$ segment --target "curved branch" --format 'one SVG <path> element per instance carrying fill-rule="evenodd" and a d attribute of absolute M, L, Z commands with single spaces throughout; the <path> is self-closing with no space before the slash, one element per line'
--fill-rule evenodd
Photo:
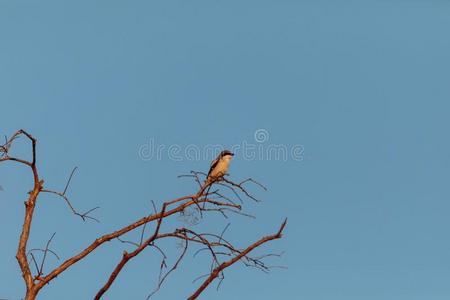
<path fill-rule="evenodd" d="M 160 213 L 159 212 L 160 217 L 157 224 L 154 234 L 131 253 L 123 252 L 123 256 L 121 260 L 117 265 L 114 270 L 111 274 L 107 281 L 97 293 L 94 299 L 97 300 L 101 298 L 104 293 L 108 290 L 120 272 L 128 261 L 136 256 L 140 253 L 149 245 L 154 241 L 158 234 L 160 229 L 163 218 L 167 205 L 168 204 L 164 204 L 162 209 Z"/>
<path fill-rule="evenodd" d="M 166 204 L 176 203 L 188 199 L 192 199 L 170 210 L 163 213 L 154 214 L 143 218 L 120 229 L 109 234 L 104 235 L 98 238 L 87 247 L 76 255 L 70 258 L 65 261 L 42 279 L 43 280 L 36 285 L 40 289 L 47 283 L 63 272 L 74 264 L 88 255 L 98 247 L 106 242 L 121 236 L 126 233 L 146 223 L 175 214 L 181 212 L 186 208 L 192 205 L 196 204 L 195 196 L 185 196 L 171 201 Z M 200 200 L 197 202 L 203 202 L 207 200 Z"/>
<path fill-rule="evenodd" d="M 54 235 L 48 240 L 45 249 L 31 249 L 28 253 L 36 268 L 37 275 L 33 278 L 26 252 L 34 210 L 38 196 L 42 192 L 54 194 L 63 198 L 73 213 L 79 216 L 84 220 L 88 219 L 97 220 L 89 215 L 96 207 L 84 213 L 78 213 L 72 205 L 66 194 L 77 167 L 73 169 L 62 192 L 44 189 L 44 181 L 39 179 L 38 171 L 36 165 L 36 148 L 37 140 L 27 132 L 21 129 L 15 133 L 0 146 L 0 162 L 13 161 L 30 167 L 33 173 L 34 185 L 25 203 L 25 215 L 16 256 L 27 288 L 25 300 L 34 300 L 40 289 L 63 272 L 87 256 L 100 246 L 113 239 L 119 239 L 123 235 L 141 226 L 143 227 L 140 236 L 140 242 L 135 244 L 136 249 L 129 253 L 125 251 L 106 282 L 97 293 L 94 299 L 100 299 L 111 286 L 127 262 L 139 254 L 147 247 L 155 247 L 163 256 L 158 285 L 154 293 L 159 289 L 166 278 L 176 268 L 183 258 L 190 242 L 206 247 L 198 251 L 208 250 L 212 258 L 211 270 L 208 277 L 189 299 L 194 299 L 204 291 L 210 283 L 219 278 L 219 287 L 224 277 L 224 269 L 239 261 L 248 266 L 255 267 L 264 271 L 270 269 L 258 257 L 254 258 L 247 256 L 252 250 L 271 240 L 280 238 L 287 221 L 285 220 L 276 234 L 264 237 L 243 250 L 237 249 L 222 237 L 229 225 L 227 225 L 220 235 L 209 233 L 200 234 L 185 228 L 178 229 L 173 232 L 161 234 L 159 232 L 163 219 L 172 215 L 183 212 L 187 208 L 196 205 L 202 217 L 202 212 L 220 212 L 226 217 L 225 211 L 253 217 L 241 212 L 242 206 L 235 203 L 236 199 L 243 203 L 241 196 L 249 198 L 255 201 L 259 201 L 248 192 L 245 186 L 246 182 L 253 183 L 266 190 L 264 186 L 250 178 L 238 183 L 222 177 L 212 181 L 208 180 L 203 181 L 202 178 L 208 176 L 204 173 L 192 171 L 190 175 L 180 177 L 191 177 L 198 183 L 199 189 L 196 194 L 181 197 L 164 203 L 160 212 L 155 212 L 113 232 L 104 235 L 96 239 L 87 247 L 77 254 L 67 259 L 45 276 L 43 271 L 48 252 L 59 258 L 49 247 Z M 155 244 L 156 240 L 168 237 L 181 239 L 185 244 L 184 250 L 170 270 L 163 275 L 163 269 L 166 265 L 166 257 L 163 251 Z M 10 150 L 14 141 L 21 136 L 25 136 L 31 143 L 32 156 L 30 160 L 10 156 Z M 157 221 L 156 229 L 151 236 L 144 240 L 145 226 L 151 221 Z M 223 187 L 231 191 L 235 197 L 228 197 L 217 190 L 210 193 L 210 189 L 215 184 L 218 188 Z M 38 250 L 44 252 L 43 257 L 39 266 L 33 253 Z M 225 257 L 232 258 L 222 264 L 219 259 Z M 174 205 L 173 209 L 167 210 L 170 205 Z"/>
<path fill-rule="evenodd" d="M 267 242 L 272 240 L 281 238 L 282 234 L 287 222 L 287 218 L 281 225 L 277 233 L 262 238 L 251 245 L 244 250 L 238 255 L 231 259 L 223 263 L 214 269 L 209 276 L 203 283 L 187 300 L 194 300 L 205 290 L 207 286 L 211 283 L 221 274 L 223 270 L 232 265 L 244 257 L 253 250 L 263 244 Z"/>

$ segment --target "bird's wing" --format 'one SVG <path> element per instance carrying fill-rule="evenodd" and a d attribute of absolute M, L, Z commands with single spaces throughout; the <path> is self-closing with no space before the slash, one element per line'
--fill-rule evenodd
<path fill-rule="evenodd" d="M 212 171 L 217 165 L 219 161 L 220 158 L 218 157 L 212 161 L 207 177 L 209 177 L 209 176 Z"/>

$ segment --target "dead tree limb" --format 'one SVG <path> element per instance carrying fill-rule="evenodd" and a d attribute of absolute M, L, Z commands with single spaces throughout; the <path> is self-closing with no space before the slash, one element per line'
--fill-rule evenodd
<path fill-rule="evenodd" d="M 25 165 L 31 169 L 33 177 L 33 187 L 25 203 L 25 214 L 16 257 L 22 273 L 26 288 L 25 300 L 33 300 L 44 286 L 75 264 L 86 257 L 107 242 L 116 239 L 133 245 L 137 248 L 129 252 L 124 250 L 121 258 L 103 285 L 96 294 L 94 299 L 99 299 L 108 291 L 127 263 L 148 247 L 156 249 L 162 256 L 159 279 L 156 288 L 148 297 L 152 295 L 159 290 L 169 275 L 174 271 L 184 258 L 189 244 L 202 247 L 195 252 L 194 256 L 201 252 L 209 253 L 211 261 L 209 273 L 196 279 L 207 277 L 205 280 L 189 299 L 196 299 L 216 278 L 220 279 L 218 287 L 224 278 L 224 270 L 239 261 L 248 266 L 254 267 L 263 271 L 268 271 L 270 267 L 265 265 L 262 259 L 272 254 L 255 257 L 248 255 L 252 250 L 271 240 L 281 238 L 283 230 L 286 224 L 286 219 L 276 234 L 264 237 L 242 250 L 235 247 L 224 235 L 230 224 L 219 234 L 209 232 L 199 233 L 190 228 L 181 227 L 171 232 L 161 233 L 161 226 L 170 216 L 181 213 L 188 209 L 195 208 L 202 218 L 203 213 L 219 213 L 226 218 L 229 212 L 240 215 L 253 217 L 242 211 L 245 197 L 259 202 L 247 189 L 246 184 L 252 183 L 264 189 L 265 187 L 251 178 L 239 182 L 235 182 L 229 179 L 221 178 L 211 181 L 205 180 L 206 174 L 202 172 L 191 171 L 191 174 L 179 176 L 192 178 L 198 185 L 198 191 L 194 194 L 180 197 L 163 203 L 161 210 L 157 211 L 153 201 L 154 212 L 108 234 L 100 236 L 80 252 L 65 260 L 45 275 L 44 267 L 48 253 L 60 257 L 49 247 L 54 235 L 47 241 L 45 248 L 35 248 L 28 251 L 31 261 L 28 260 L 27 248 L 34 211 L 37 200 L 41 192 L 56 195 L 64 199 L 72 212 L 84 221 L 88 219 L 99 221 L 89 215 L 96 207 L 80 214 L 70 202 L 67 196 L 67 192 L 76 168 L 73 169 L 63 190 L 59 191 L 44 189 L 44 181 L 39 178 L 38 170 L 36 164 L 36 148 L 37 140 L 24 130 L 20 130 L 15 133 L 0 146 L 0 163 L 10 161 Z M 167 256 L 162 248 L 156 244 L 160 239 L 175 239 L 183 242 L 184 246 L 183 250 L 167 273 L 162 271 L 167 267 Z M 11 155 L 11 149 L 15 140 L 23 136 L 30 140 L 32 156 L 30 160 L 19 158 Z M 121 237 L 142 226 L 139 242 L 124 241 Z M 145 228 L 149 222 L 156 222 L 156 226 L 152 234 L 145 238 Z M 43 253 L 40 264 L 36 261 L 35 250 Z M 36 272 L 34 277 L 30 267 L 30 262 L 35 266 Z M 210 193 L 212 185 L 218 188 Z"/>
<path fill-rule="evenodd" d="M 272 240 L 282 238 L 282 234 L 287 222 L 287 218 L 281 225 L 277 233 L 262 238 L 249 246 L 238 255 L 231 259 L 221 264 L 213 270 L 207 279 L 203 283 L 188 299 L 191 300 L 196 299 L 206 288 L 210 284 L 223 272 L 223 270 L 229 267 L 244 257 L 256 248 L 265 243 Z"/>

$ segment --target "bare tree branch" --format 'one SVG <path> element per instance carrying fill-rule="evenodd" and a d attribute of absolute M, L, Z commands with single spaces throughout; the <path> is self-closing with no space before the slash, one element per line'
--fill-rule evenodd
<path fill-rule="evenodd" d="M 155 294 L 161 287 L 167 277 L 176 269 L 183 258 L 187 252 L 188 244 L 187 240 L 186 239 L 184 246 L 184 247 L 180 255 L 173 266 L 163 275 L 162 274 L 163 266 L 166 264 L 164 263 L 161 264 L 159 279 L 158 284 L 154 291 L 148 295 L 149 296 L 145 299 L 147 300 Z"/>
<path fill-rule="evenodd" d="M 21 129 L 12 135 L 12 137 L 6 140 L 5 144 L 0 147 L 0 151 L 2 154 L 0 158 L 0 162 L 9 161 L 17 162 L 25 165 L 31 168 L 33 175 L 34 185 L 32 191 L 29 192 L 29 196 L 25 203 L 25 215 L 16 256 L 16 258 L 19 264 L 27 289 L 26 297 L 34 298 L 37 292 L 34 288 L 34 283 L 27 257 L 26 250 L 29 237 L 32 220 L 36 201 L 44 183 L 39 177 L 36 165 L 36 139 L 24 130 Z M 20 136 L 25 136 L 31 142 L 32 150 L 32 159 L 29 161 L 13 157 L 8 154 L 14 140 Z"/>
<path fill-rule="evenodd" d="M 117 265 L 114 270 L 111 274 L 108 280 L 105 284 L 99 291 L 96 295 L 94 299 L 97 300 L 101 298 L 103 294 L 107 291 L 114 281 L 122 269 L 129 260 L 136 256 L 145 249 L 148 245 L 154 241 L 158 234 L 160 229 L 164 214 L 166 210 L 167 204 L 164 204 L 162 209 L 160 213 L 159 212 L 160 217 L 157 222 L 157 225 L 154 234 L 137 248 L 137 249 L 130 253 L 127 253 L 125 250 L 123 253 L 122 259 Z"/>
<path fill-rule="evenodd" d="M 216 279 L 223 270 L 232 265 L 244 257 L 254 249 L 263 244 L 267 242 L 272 240 L 281 238 L 283 230 L 287 222 L 287 218 L 281 225 L 277 233 L 272 235 L 266 236 L 257 241 L 248 247 L 238 255 L 228 261 L 223 263 L 214 269 L 210 275 L 203 283 L 188 299 L 191 300 L 196 299 L 206 288 L 214 279 Z"/>
<path fill-rule="evenodd" d="M 207 173 L 192 171 L 187 175 L 178 176 L 192 178 L 198 185 L 198 191 L 194 194 L 180 197 L 163 203 L 161 210 L 157 211 L 155 204 L 152 200 L 153 213 L 137 220 L 113 232 L 98 237 L 89 245 L 78 253 L 64 261 L 45 275 L 44 269 L 48 254 L 53 254 L 59 261 L 59 256 L 49 247 L 55 235 L 51 236 L 44 249 L 36 248 L 26 251 L 34 210 L 38 196 L 42 192 L 56 195 L 64 199 L 70 210 L 84 221 L 88 219 L 98 221 L 89 214 L 99 207 L 95 207 L 83 213 L 77 211 L 67 197 L 67 192 L 77 167 L 72 170 L 62 192 L 44 189 L 44 181 L 39 179 L 36 163 L 36 139 L 23 130 L 19 130 L 9 138 L 5 138 L 5 143 L 0 146 L 0 162 L 12 161 L 30 167 L 33 175 L 34 184 L 25 203 L 25 214 L 16 257 L 19 264 L 26 287 L 25 300 L 33 300 L 44 286 L 75 264 L 85 258 L 99 247 L 109 241 L 117 238 L 120 242 L 133 245 L 135 249 L 130 252 L 124 251 L 121 258 L 103 285 L 95 295 L 95 299 L 99 299 L 107 292 L 127 263 L 142 252 L 147 247 L 156 249 L 162 256 L 158 281 L 156 288 L 148 297 L 154 295 L 161 287 L 171 273 L 176 269 L 186 255 L 189 243 L 199 248 L 194 255 L 205 252 L 211 260 L 209 273 L 196 278 L 194 282 L 203 278 L 207 277 L 200 286 L 189 299 L 195 299 L 218 277 L 218 290 L 224 278 L 224 270 L 239 261 L 246 266 L 257 268 L 265 272 L 276 266 L 267 266 L 262 260 L 267 257 L 279 255 L 267 254 L 256 257 L 252 257 L 248 254 L 254 249 L 271 240 L 280 238 L 287 221 L 285 220 L 276 234 L 264 237 L 242 250 L 238 249 L 223 236 L 231 224 L 229 222 L 219 234 L 209 232 L 199 233 L 189 228 L 179 228 L 172 232 L 161 233 L 162 222 L 167 218 L 193 208 L 200 214 L 217 212 L 228 218 L 228 212 L 249 217 L 254 217 L 241 211 L 246 197 L 259 202 L 246 188 L 247 183 L 252 183 L 266 190 L 263 185 L 250 178 L 237 182 L 223 177 L 207 180 Z M 175 239 L 184 244 L 183 249 L 173 265 L 166 272 L 168 258 L 163 249 L 156 244 L 162 239 Z M 14 157 L 10 152 L 14 141 L 22 136 L 26 137 L 31 143 L 32 156 L 30 160 Z M 141 226 L 139 242 L 128 241 L 121 237 L 126 234 L 133 231 Z M 146 237 L 146 227 L 149 222 L 156 222 L 156 226 L 152 234 Z M 29 255 L 37 273 L 33 278 L 28 257 Z M 42 252 L 40 263 L 36 260 L 35 251 Z M 216 189 L 210 192 L 213 185 Z M 221 259 L 228 259 L 224 263 Z"/>
<path fill-rule="evenodd" d="M 67 204 L 72 212 L 74 214 L 78 216 L 84 221 L 86 221 L 86 219 L 90 219 L 96 221 L 97 223 L 101 222 L 88 214 L 97 209 L 99 209 L 99 207 L 95 207 L 83 213 L 80 213 L 77 211 L 75 209 L 65 194 L 60 192 L 54 191 L 52 190 L 42 189 L 41 192 L 46 193 L 54 194 L 64 199 Z"/>

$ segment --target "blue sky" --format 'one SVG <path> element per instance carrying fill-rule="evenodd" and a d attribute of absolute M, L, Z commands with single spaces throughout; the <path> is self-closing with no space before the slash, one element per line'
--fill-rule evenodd
<path fill-rule="evenodd" d="M 245 141 L 266 148 L 271 144 L 303 147 L 302 160 L 246 159 L 238 152 L 229 173 L 237 180 L 251 176 L 269 186 L 268 193 L 255 192 L 265 201 L 256 205 L 248 201 L 245 208 L 257 216 L 254 221 L 234 216 L 227 236 L 241 247 L 276 229 L 285 216 L 290 219 L 283 239 L 262 247 L 261 253 L 285 251 L 283 258 L 271 262 L 287 266 L 288 270 L 275 270 L 269 275 L 237 265 L 229 269 L 219 292 L 212 285 L 205 293 L 203 299 L 396 299 L 450 299 L 449 187 L 450 143 L 448 138 L 450 99 L 450 3 L 441 1 L 122 1 L 0 1 L 0 134 L 9 134 L 23 127 L 38 138 L 38 166 L 48 188 L 62 188 L 72 167 L 79 166 L 68 195 L 79 210 L 101 206 L 95 214 L 102 223 L 84 223 L 74 217 L 61 200 L 47 195 L 39 199 L 29 247 L 40 247 L 56 231 L 53 247 L 64 259 L 76 253 L 98 236 L 127 224 L 150 212 L 150 199 L 159 202 L 193 192 L 194 184 L 175 177 L 191 170 L 208 170 L 209 159 L 175 161 L 168 158 L 144 160 L 139 154 L 139 148 L 153 140 L 159 145 L 184 147 L 217 144 L 227 148 Z M 23 214 L 23 201 L 32 184 L 29 172 L 13 164 L 0 166 L 0 236 L 0 298 L 20 299 L 25 289 L 14 257 Z M 121 256 L 123 245 L 113 241 L 42 289 L 41 299 L 90 299 Z M 160 258 L 149 250 L 126 267 L 104 299 L 144 299 L 155 285 Z M 205 257 L 187 258 L 154 299 L 183 299 L 197 288 L 191 281 L 206 271 Z M 226 220 L 211 218 L 196 226 L 198 231 L 224 228 Z M 268 132 L 268 139 L 258 145 L 253 136 L 259 128 Z M 168 243 L 169 254 L 176 255 L 177 245 Z M 19 143 L 16 152 L 26 155 L 25 144 Z M 183 226 L 175 217 L 172 226 Z M 49 259 L 49 268 L 58 262 Z"/>

